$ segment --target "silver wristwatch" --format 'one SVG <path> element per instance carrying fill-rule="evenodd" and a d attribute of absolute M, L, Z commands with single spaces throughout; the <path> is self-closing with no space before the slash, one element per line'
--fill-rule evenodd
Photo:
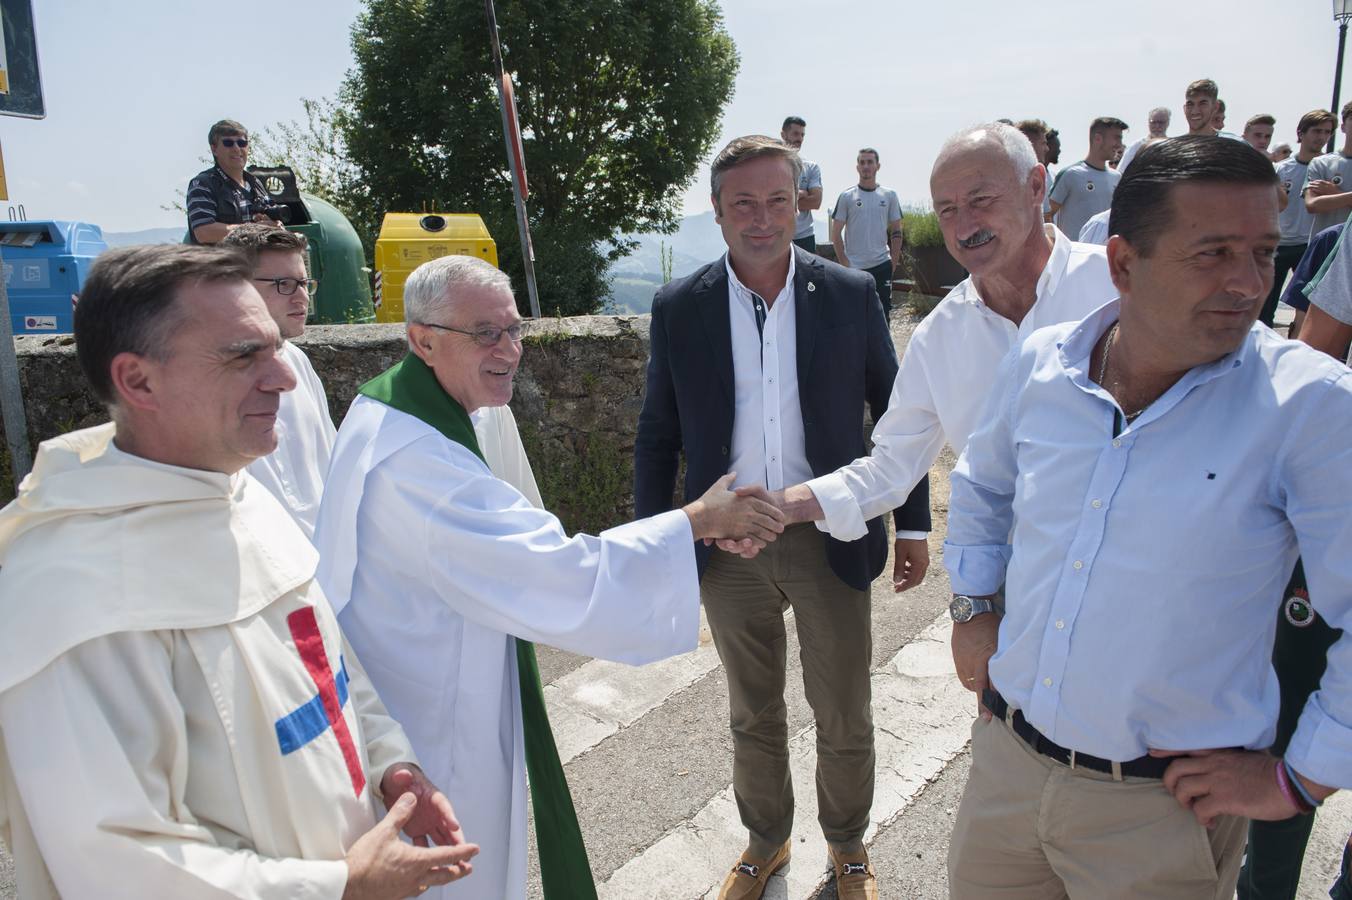
<path fill-rule="evenodd" d="M 954 623 L 962 624 L 968 622 L 977 615 L 997 611 L 997 607 L 993 599 L 989 598 L 972 597 L 967 595 L 955 594 L 949 606 L 950 615 Z"/>

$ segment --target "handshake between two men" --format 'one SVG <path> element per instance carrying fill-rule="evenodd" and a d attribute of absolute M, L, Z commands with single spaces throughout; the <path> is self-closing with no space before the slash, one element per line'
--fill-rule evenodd
<path fill-rule="evenodd" d="M 726 552 L 748 559 L 754 558 L 789 525 L 820 520 L 826 517 L 822 507 L 806 483 L 771 492 L 761 485 L 748 485 L 729 490 L 737 475 L 733 471 L 720 479 L 699 499 L 685 508 L 697 538 Z M 901 593 L 921 583 L 929 567 L 928 539 L 898 537 L 895 548 L 893 580 L 894 592 Z M 704 521 L 696 522 L 694 508 L 698 506 Z M 702 534 L 700 528 L 711 529 Z"/>

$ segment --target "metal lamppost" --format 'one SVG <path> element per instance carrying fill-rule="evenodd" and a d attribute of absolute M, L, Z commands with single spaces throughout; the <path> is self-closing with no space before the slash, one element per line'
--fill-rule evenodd
<path fill-rule="evenodd" d="M 1339 27 L 1339 39 L 1331 110 L 1335 116 L 1339 116 L 1340 87 L 1341 85 L 1345 46 L 1349 19 L 1352 19 L 1352 0 L 1332 0 L 1333 16 Z M 1336 131 L 1331 137 L 1325 152 L 1334 152 L 1337 135 Z"/>

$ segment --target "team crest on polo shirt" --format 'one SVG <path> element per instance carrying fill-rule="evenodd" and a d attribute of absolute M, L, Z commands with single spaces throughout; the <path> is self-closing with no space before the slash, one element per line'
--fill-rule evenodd
<path fill-rule="evenodd" d="M 1283 184 L 1284 190 L 1289 194 L 1291 190 L 1292 186 L 1292 181 L 1284 181 Z"/>
<path fill-rule="evenodd" d="M 1088 191 L 1092 191 L 1095 189 L 1095 185 L 1091 182 L 1086 184 L 1086 188 Z"/>
<path fill-rule="evenodd" d="M 1342 178 L 1340 174 L 1333 175 L 1332 182 L 1336 185 L 1340 185 L 1342 182 Z"/>
<path fill-rule="evenodd" d="M 862 199 L 858 199 L 856 202 L 856 206 L 858 207 L 862 207 Z"/>

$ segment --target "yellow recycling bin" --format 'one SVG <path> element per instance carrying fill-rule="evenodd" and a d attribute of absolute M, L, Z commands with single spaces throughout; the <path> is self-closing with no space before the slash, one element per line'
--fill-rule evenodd
<path fill-rule="evenodd" d="M 376 319 L 380 322 L 402 322 L 404 318 L 403 288 L 408 275 L 421 264 L 435 258 L 454 254 L 478 256 L 497 266 L 498 262 L 495 244 L 481 218 L 476 214 L 424 213 L 386 213 L 375 247 L 376 289 L 375 293 Z"/>

